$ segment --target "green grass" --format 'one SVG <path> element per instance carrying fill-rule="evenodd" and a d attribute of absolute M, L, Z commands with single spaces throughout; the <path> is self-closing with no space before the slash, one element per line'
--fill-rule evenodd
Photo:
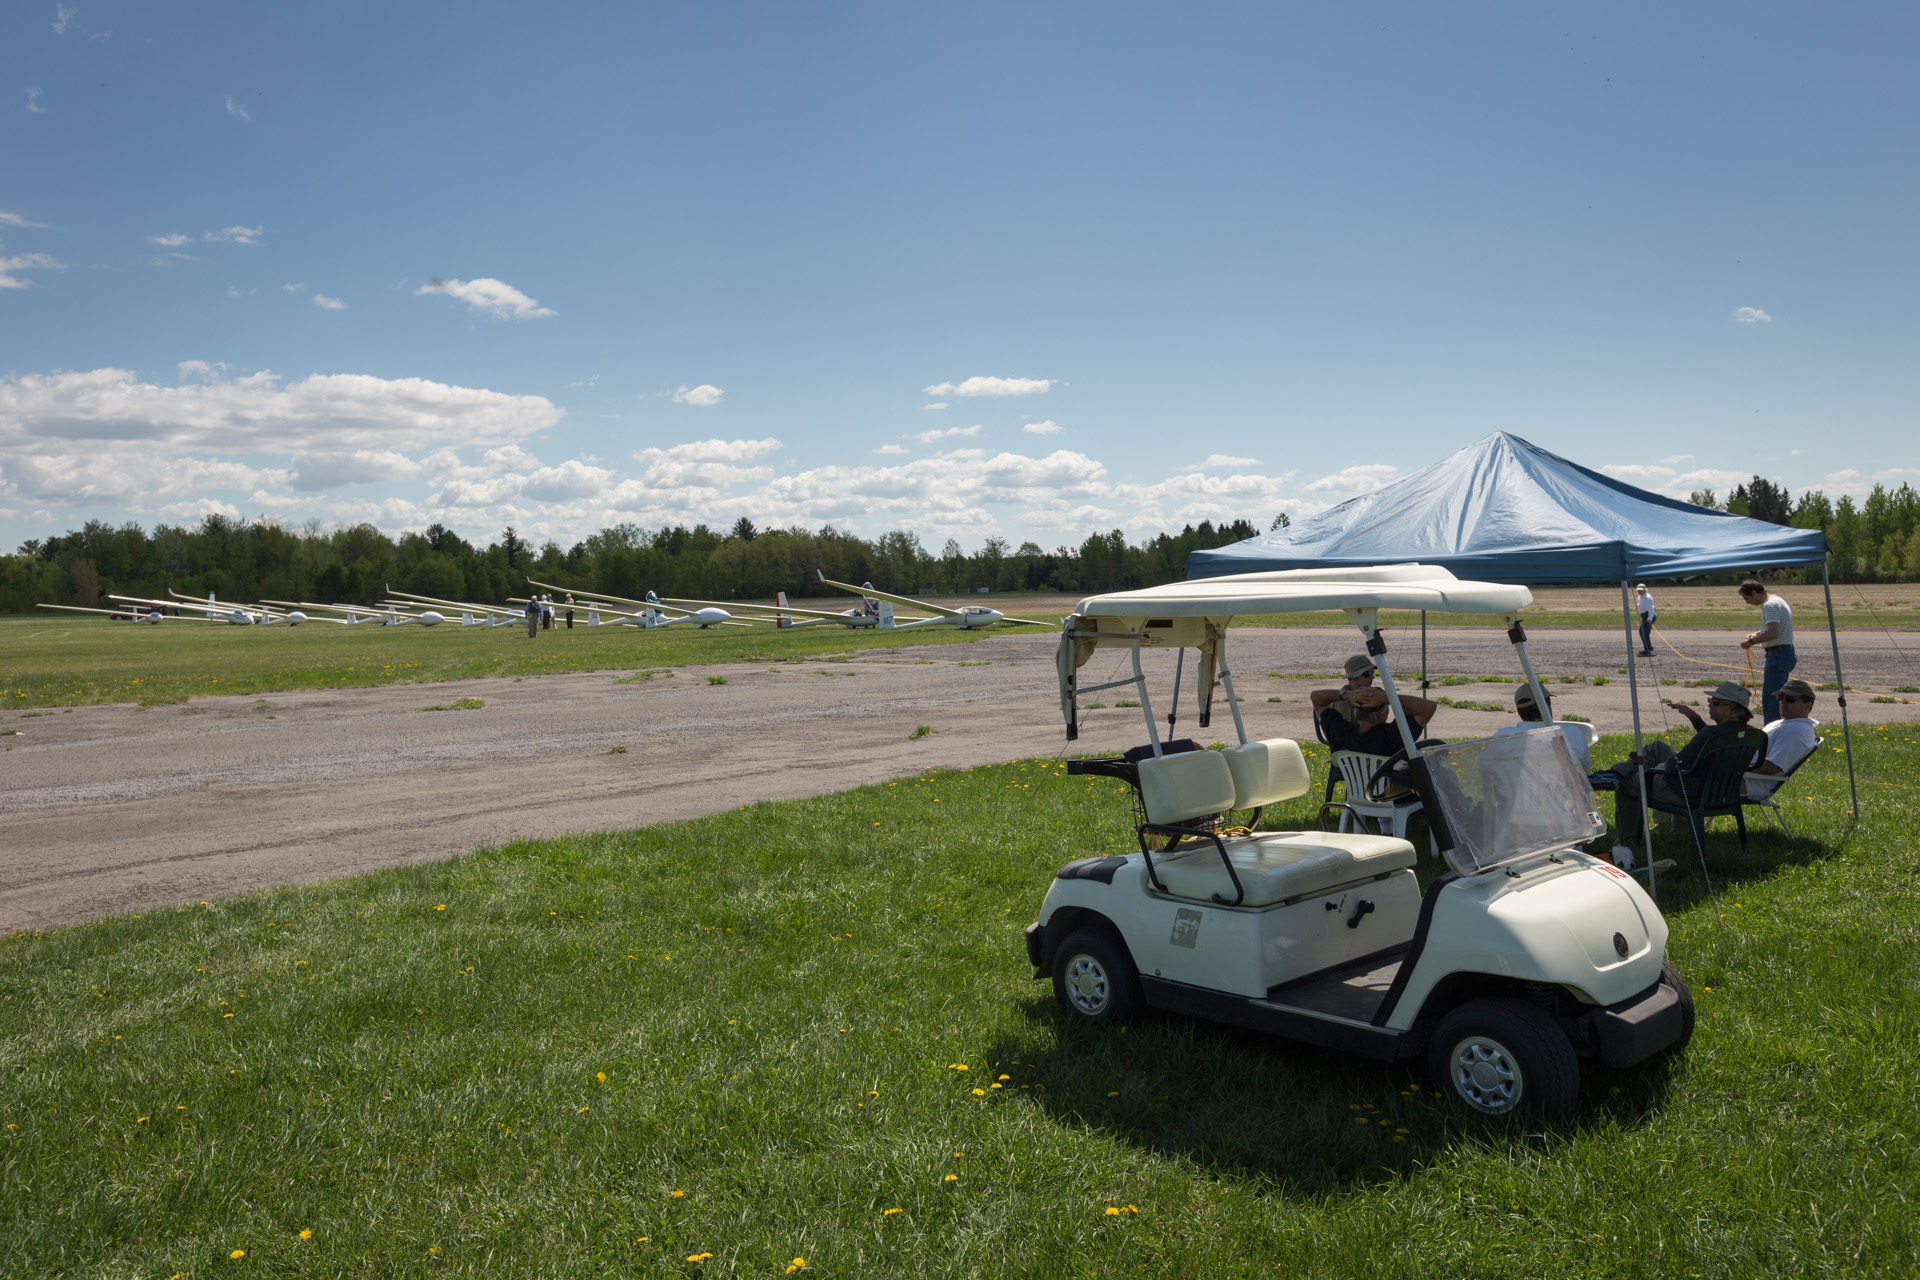
<path fill-rule="evenodd" d="M 1162 1016 L 1113 1032 L 1067 1022 L 1026 966 L 1019 937 L 1060 861 L 1131 844 L 1120 784 L 1068 778 L 1054 761 L 955 771 L 655 828 L 485 849 L 461 860 L 123 917 L 0 944 L 0 1273 L 39 1276 L 381 1275 L 780 1275 L 800 1256 L 810 1273 L 844 1276 L 1706 1276 L 1911 1274 L 1920 1261 L 1912 1209 L 1920 1072 L 1913 994 L 1920 971 L 1915 855 L 1906 830 L 1920 727 L 1860 731 L 1865 817 L 1848 826 L 1842 758 L 1826 751 L 1796 776 L 1787 808 L 1798 838 L 1758 833 L 1743 856 L 1724 820 L 1711 835 L 1717 898 L 1694 875 L 1663 881 L 1674 958 L 1699 998 L 1700 1027 L 1686 1056 L 1630 1072 L 1589 1071 L 1575 1112 L 1554 1124 L 1477 1125 L 1437 1102 L 1414 1071 Z M 1275 825 L 1304 823 L 1306 799 L 1285 807 Z"/>
<path fill-rule="evenodd" d="M 109 702 L 174 703 L 196 696 L 370 686 L 491 676 L 531 676 L 563 672 L 667 667 L 708 663 L 844 660 L 851 650 L 979 643 L 1005 631 L 968 631 L 940 628 L 886 634 L 840 628 L 655 630 L 621 627 L 544 631 L 531 641 L 521 629 L 340 627 L 311 623 L 298 627 L 229 627 L 187 623 L 144 627 L 87 618 L 0 617 L 0 710 Z"/>

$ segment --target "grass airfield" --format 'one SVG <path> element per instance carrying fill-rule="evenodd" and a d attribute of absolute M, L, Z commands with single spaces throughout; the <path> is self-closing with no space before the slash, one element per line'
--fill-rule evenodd
<path fill-rule="evenodd" d="M 1161 1016 L 1110 1034 L 1065 1022 L 1026 965 L 1019 937 L 1060 861 L 1129 843 L 1121 788 L 1039 760 L 944 773 L 629 832 L 513 844 L 447 862 L 91 923 L 0 942 L 0 1266 L 21 1275 L 833 1275 L 1846 1276 L 1913 1274 L 1920 1045 L 1914 1034 L 1918 863 L 1905 829 L 1920 728 L 1894 724 L 1862 732 L 1862 819 L 1846 820 L 1844 762 L 1831 750 L 1801 770 L 1789 812 L 1798 838 L 1759 833 L 1745 856 L 1722 820 L 1711 839 L 1716 897 L 1693 875 L 1662 882 L 1673 954 L 1699 999 L 1700 1027 L 1685 1057 L 1631 1072 L 1590 1071 L 1575 1113 L 1558 1125 L 1474 1125 L 1438 1103 L 1414 1072 Z M 1266 825 L 1305 825 L 1301 801 Z M 1683 836 L 1666 835 L 1662 852 L 1690 859 Z"/>

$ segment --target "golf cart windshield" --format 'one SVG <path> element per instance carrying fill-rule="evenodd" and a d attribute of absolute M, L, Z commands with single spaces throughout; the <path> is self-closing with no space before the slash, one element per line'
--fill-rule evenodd
<path fill-rule="evenodd" d="M 1590 785 L 1573 758 L 1563 732 L 1553 725 L 1538 727 L 1423 749 L 1434 793 L 1455 840 L 1446 855 L 1461 875 L 1473 875 L 1516 859 L 1571 847 L 1590 839 L 1605 829 L 1595 813 Z"/>

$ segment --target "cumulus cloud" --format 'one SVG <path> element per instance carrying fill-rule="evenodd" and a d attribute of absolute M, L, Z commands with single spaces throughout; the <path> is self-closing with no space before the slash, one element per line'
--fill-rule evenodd
<path fill-rule="evenodd" d="M 745 467 L 740 464 L 763 458 L 781 447 L 778 438 L 722 440 L 718 438 L 680 444 L 665 448 L 648 448 L 635 452 L 632 456 L 646 467 L 640 484 L 668 491 L 680 491 L 684 497 L 696 492 L 714 494 L 738 483 L 763 481 L 773 477 L 773 469 L 767 466 Z"/>
<path fill-rule="evenodd" d="M 932 444 L 942 439 L 953 438 L 970 438 L 978 435 L 982 429 L 979 424 L 964 428 L 931 429 L 914 434 L 912 438 L 924 444 Z"/>
<path fill-rule="evenodd" d="M 177 247 L 188 242 L 190 237 L 182 233 L 169 233 L 157 235 L 150 235 L 146 238 L 149 243 L 165 247 Z"/>
<path fill-rule="evenodd" d="M 683 384 L 669 397 L 673 403 L 699 407 L 709 407 L 719 403 L 724 394 L 723 390 L 710 384 L 704 384 L 690 387 Z"/>
<path fill-rule="evenodd" d="M 935 411 L 944 410 L 949 407 L 949 403 L 944 401 L 924 404 L 921 409 L 928 411 Z"/>
<path fill-rule="evenodd" d="M 248 246 L 257 245 L 264 232 L 264 226 L 252 227 L 237 225 L 203 233 L 203 240 L 207 242 L 225 242 Z"/>
<path fill-rule="evenodd" d="M 1760 323 L 1771 323 L 1772 317 L 1766 312 L 1758 308 L 1747 306 L 1743 306 L 1736 309 L 1733 314 L 1733 318 L 1736 323 L 1747 325 L 1752 325 Z"/>
<path fill-rule="evenodd" d="M 1398 474 L 1398 468 L 1389 464 L 1359 464 L 1318 479 L 1303 486 L 1306 492 L 1366 492 L 1380 487 Z"/>
<path fill-rule="evenodd" d="M 1021 428 L 1025 433 L 1044 436 L 1057 434 L 1063 429 L 1051 419 L 1039 422 L 1027 423 Z"/>
<path fill-rule="evenodd" d="M 296 293 L 302 291 L 305 287 L 303 283 L 296 282 L 294 283 L 286 283 L 281 286 L 285 291 Z"/>
<path fill-rule="evenodd" d="M 1665 496 L 1684 499 L 1692 493 L 1704 489 L 1712 489 L 1724 496 L 1725 492 L 1750 478 L 1751 473 L 1717 468 L 1701 468 L 1683 472 L 1666 463 L 1692 461 L 1692 455 L 1674 455 L 1657 464 L 1606 464 L 1597 468 L 1601 473 Z"/>
<path fill-rule="evenodd" d="M 39 105 L 39 100 L 42 95 L 42 89 L 37 86 L 25 89 L 26 109 L 29 113 L 40 114 L 48 113 L 49 109 Z"/>
<path fill-rule="evenodd" d="M 1259 466 L 1259 459 L 1247 458 L 1217 454 L 1212 454 L 1200 463 L 1189 464 L 1178 469 L 1183 472 L 1194 472 L 1232 468 Z"/>
<path fill-rule="evenodd" d="M 240 119 L 250 121 L 250 114 L 245 106 L 237 102 L 230 94 L 226 99 L 225 104 L 228 113 Z"/>
<path fill-rule="evenodd" d="M 876 454 L 883 455 L 903 455 L 908 452 L 902 445 L 888 443 L 872 451 Z"/>
<path fill-rule="evenodd" d="M 7 210 L 0 210 L 0 225 L 26 229 L 46 229 L 48 224 L 32 221 L 17 213 Z"/>
<path fill-rule="evenodd" d="M 347 304 L 342 300 L 325 295 L 316 291 L 312 298 L 315 305 L 323 309 L 338 311 L 348 309 Z"/>
<path fill-rule="evenodd" d="M 924 394 L 933 397 L 951 396 L 964 397 L 1005 397 L 1047 393 L 1055 380 L 1048 380 L 986 376 L 972 376 L 959 383 L 943 382 L 923 388 Z"/>
<path fill-rule="evenodd" d="M 416 295 L 442 294 L 466 303 L 471 311 L 503 319 L 528 319 L 553 317 L 558 312 L 539 305 L 537 301 L 502 281 L 484 277 L 465 281 L 436 277 L 418 289 Z"/>
<path fill-rule="evenodd" d="M 65 264 L 43 253 L 30 253 L 18 255 L 0 255 L 0 289 L 26 289 L 32 287 L 32 282 L 15 275 L 16 271 L 35 270 L 66 270 Z"/>

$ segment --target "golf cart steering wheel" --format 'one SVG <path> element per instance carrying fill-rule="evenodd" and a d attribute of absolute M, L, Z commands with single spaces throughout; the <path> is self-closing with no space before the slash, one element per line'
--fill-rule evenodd
<path fill-rule="evenodd" d="M 1406 785 L 1393 776 L 1397 766 L 1404 766 L 1410 757 L 1407 748 L 1403 745 L 1385 760 L 1368 780 L 1364 788 L 1365 799 L 1373 803 L 1389 803 L 1388 791 L 1390 787 Z"/>

